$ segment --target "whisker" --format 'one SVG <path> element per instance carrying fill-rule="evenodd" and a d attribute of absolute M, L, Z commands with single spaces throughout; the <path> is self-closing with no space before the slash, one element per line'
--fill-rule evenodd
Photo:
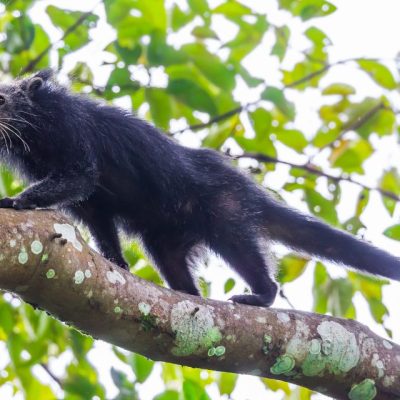
<path fill-rule="evenodd" d="M 4 124 L 0 125 L 2 126 L 2 129 L 4 133 L 8 139 L 10 144 L 10 150 L 13 146 L 13 143 L 11 138 L 7 130 L 5 130 Z"/>
<path fill-rule="evenodd" d="M 18 118 L 12 118 L 6 117 L 8 118 L 0 118 L 0 121 L 15 121 L 25 123 L 31 126 L 34 130 L 38 130 L 39 128 L 35 125 L 29 121 L 22 117 Z"/>
<path fill-rule="evenodd" d="M 15 127 L 3 121 L 2 120 L 3 126 L 4 128 L 12 133 L 19 138 L 23 145 L 25 151 L 30 151 L 30 148 L 28 144 L 21 136 L 21 132 Z"/>
<path fill-rule="evenodd" d="M 22 138 L 21 133 L 17 128 L 12 126 L 8 124 L 4 124 L 4 121 L 3 123 L 5 128 L 12 132 L 14 135 L 18 137 L 23 144 L 25 151 L 30 151 L 30 148 L 27 142 Z"/>
<path fill-rule="evenodd" d="M 5 144 L 6 148 L 7 154 L 9 154 L 9 150 L 6 137 L 4 134 L 2 125 L 0 123 L 0 132 L 2 136 L 4 139 Z"/>

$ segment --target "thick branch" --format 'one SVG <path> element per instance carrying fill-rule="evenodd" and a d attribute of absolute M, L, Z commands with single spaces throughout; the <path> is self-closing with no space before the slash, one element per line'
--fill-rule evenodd
<path fill-rule="evenodd" d="M 395 399 L 400 397 L 400 346 L 379 337 L 358 322 L 303 312 L 261 308 L 204 299 L 172 291 L 141 279 L 116 267 L 87 246 L 67 219 L 54 211 L 24 211 L 0 210 L 0 288 L 17 294 L 24 300 L 37 305 L 61 320 L 73 325 L 93 336 L 154 359 L 196 367 L 263 376 L 295 383 L 340 399 L 364 399 Z"/>

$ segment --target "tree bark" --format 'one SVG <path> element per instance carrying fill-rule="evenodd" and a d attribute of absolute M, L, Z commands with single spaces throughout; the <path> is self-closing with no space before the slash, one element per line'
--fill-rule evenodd
<path fill-rule="evenodd" d="M 157 360 L 195 367 L 268 377 L 293 383 L 339 399 L 363 400 L 400 398 L 400 346 L 378 336 L 358 322 L 298 311 L 260 308 L 201 298 L 172 291 L 141 279 L 117 267 L 87 246 L 69 220 L 55 211 L 26 211 L 0 210 L 0 288 L 17 294 L 24 300 L 45 310 L 60 320 L 72 325 L 94 337 Z"/>

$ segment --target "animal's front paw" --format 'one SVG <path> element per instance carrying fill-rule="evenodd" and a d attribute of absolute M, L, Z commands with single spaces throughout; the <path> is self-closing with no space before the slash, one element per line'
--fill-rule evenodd
<path fill-rule="evenodd" d="M 7 198 L 0 199 L 0 208 L 13 208 L 14 199 L 6 197 Z"/>
<path fill-rule="evenodd" d="M 244 295 L 236 295 L 232 296 L 229 300 L 233 302 L 238 303 L 249 305 L 264 307 L 270 307 L 275 299 L 275 295 L 265 294 L 262 295 L 258 294 L 248 294 Z"/>
<path fill-rule="evenodd" d="M 29 209 L 34 209 L 38 207 L 34 204 L 27 202 L 20 198 L 9 198 L 7 197 L 0 200 L 0 208 L 11 208 L 16 210 Z"/>

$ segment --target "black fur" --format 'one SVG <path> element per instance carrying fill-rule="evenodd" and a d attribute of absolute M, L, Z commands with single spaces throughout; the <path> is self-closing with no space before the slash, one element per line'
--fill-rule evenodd
<path fill-rule="evenodd" d="M 128 268 L 122 256 L 117 231 L 121 229 L 130 234 L 139 236 L 171 288 L 195 295 L 199 294 L 188 264 L 188 257 L 195 246 L 204 244 L 221 256 L 239 273 L 252 289 L 253 295 L 233 296 L 234 301 L 248 304 L 270 306 L 277 294 L 277 285 L 273 276 L 273 267 L 263 251 L 268 239 L 280 241 L 293 248 L 368 272 L 400 280 L 400 261 L 387 253 L 311 217 L 303 215 L 273 200 L 257 185 L 234 168 L 218 153 L 210 150 L 185 148 L 172 141 L 152 126 L 124 110 L 95 101 L 85 96 L 73 94 L 52 80 L 50 71 L 45 70 L 32 77 L 0 86 L 0 114 L 0 121 L 3 127 L 0 137 L 0 148 L 2 159 L 22 174 L 32 185 L 16 198 L 0 200 L 0 207 L 11 207 L 17 209 L 60 206 L 87 225 L 102 253 L 123 268 Z"/>

